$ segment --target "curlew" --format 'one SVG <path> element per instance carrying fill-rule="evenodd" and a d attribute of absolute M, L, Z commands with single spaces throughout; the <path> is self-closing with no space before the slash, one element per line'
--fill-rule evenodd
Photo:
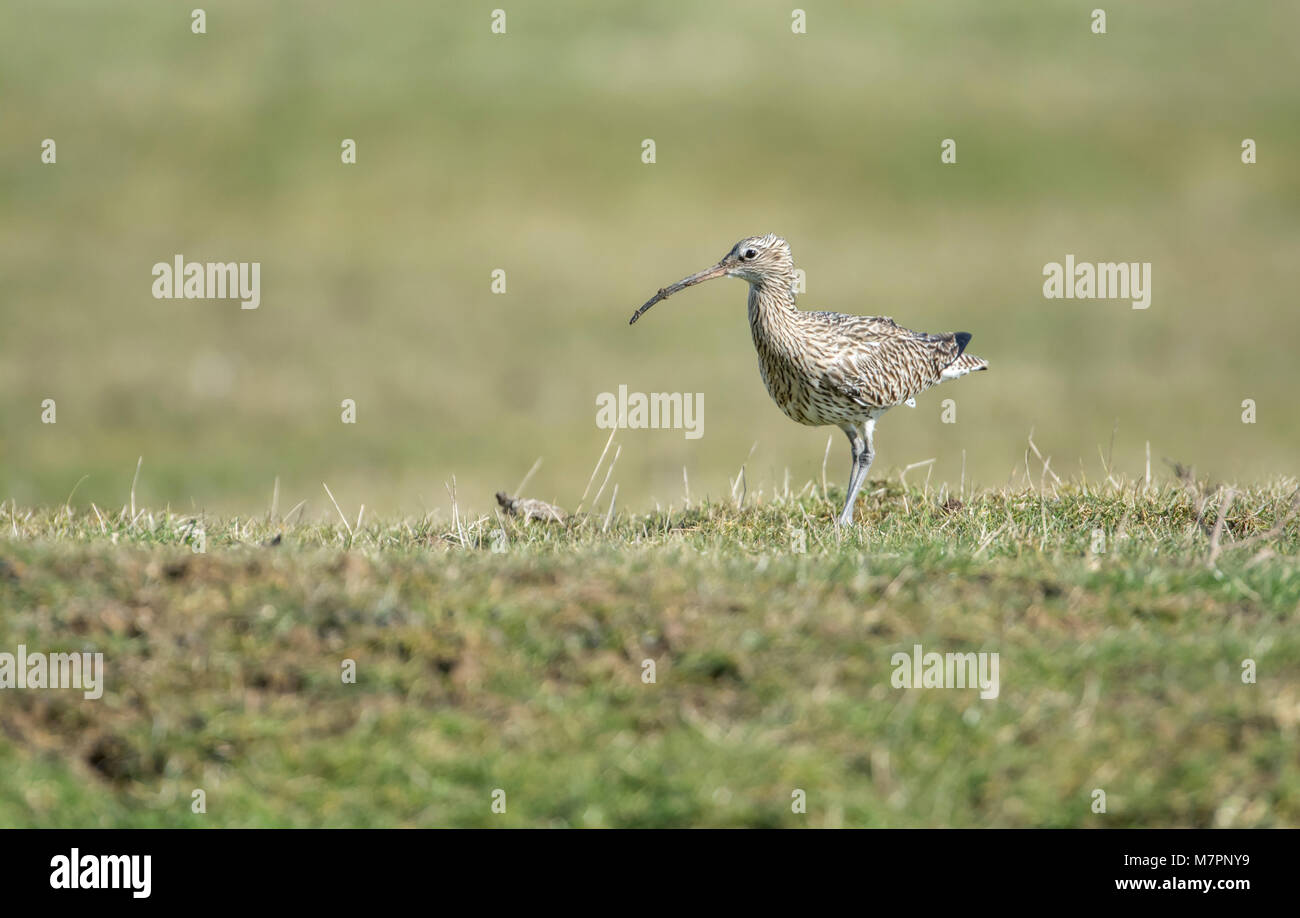
<path fill-rule="evenodd" d="M 888 409 L 904 404 L 915 406 L 915 397 L 938 383 L 987 368 L 987 361 L 963 352 L 972 336 L 965 332 L 930 334 L 905 329 L 887 317 L 803 311 L 795 307 L 795 274 L 790 247 L 784 238 L 770 234 L 741 240 L 715 265 L 664 288 L 632 314 L 630 325 L 656 303 L 685 288 L 722 276 L 737 277 L 749 283 L 748 316 L 762 378 L 770 396 L 789 418 L 807 426 L 837 426 L 847 434 L 851 447 L 851 468 L 845 505 L 836 523 L 851 526 L 855 501 L 874 458 L 874 430 L 877 419 Z"/>

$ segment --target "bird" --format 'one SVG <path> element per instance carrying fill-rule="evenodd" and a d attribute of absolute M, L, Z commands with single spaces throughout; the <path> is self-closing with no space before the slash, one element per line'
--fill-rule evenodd
<path fill-rule="evenodd" d="M 796 276 L 791 248 L 783 236 L 768 234 L 743 238 L 716 264 L 662 289 L 635 311 L 628 323 L 633 324 L 655 304 L 687 288 L 715 278 L 731 276 L 748 282 L 748 317 L 763 383 L 772 399 L 788 418 L 806 426 L 837 426 L 849 437 L 851 452 L 851 466 L 845 505 L 835 521 L 838 527 L 852 526 L 855 501 L 875 457 L 875 423 L 887 410 L 904 404 L 915 408 L 915 397 L 938 383 L 988 369 L 988 361 L 965 352 L 972 335 L 966 332 L 931 334 L 906 329 L 889 317 L 798 310 L 795 293 Z"/>

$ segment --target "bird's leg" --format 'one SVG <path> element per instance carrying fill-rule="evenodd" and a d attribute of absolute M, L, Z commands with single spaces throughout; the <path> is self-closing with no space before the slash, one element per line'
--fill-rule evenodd
<path fill-rule="evenodd" d="M 866 478 L 874 457 L 873 439 L 874 419 L 866 422 L 860 431 L 856 425 L 847 425 L 843 428 L 850 439 L 852 455 L 852 464 L 846 503 L 837 521 L 840 526 L 852 526 L 854 504 L 858 493 Z"/>
<path fill-rule="evenodd" d="M 866 445 L 861 433 L 855 425 L 850 424 L 842 428 L 850 440 L 851 452 L 851 467 L 847 490 L 846 503 L 835 523 L 840 526 L 847 526 L 852 524 L 853 506 L 860 483 L 861 471 L 861 459 Z"/>

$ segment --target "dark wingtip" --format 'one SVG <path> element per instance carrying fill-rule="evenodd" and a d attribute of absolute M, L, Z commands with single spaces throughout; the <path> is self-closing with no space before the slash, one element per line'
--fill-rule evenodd
<path fill-rule="evenodd" d="M 972 337 L 971 333 L 963 332 L 956 332 L 954 337 L 958 345 L 958 356 L 961 356 Z"/>

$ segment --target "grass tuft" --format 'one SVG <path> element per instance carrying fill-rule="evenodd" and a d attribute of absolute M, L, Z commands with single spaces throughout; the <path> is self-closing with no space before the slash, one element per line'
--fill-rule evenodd
<path fill-rule="evenodd" d="M 699 503 L 643 514 L 595 507 L 559 523 L 494 513 L 362 520 L 223 519 L 164 511 L 4 507 L 0 517 L 0 650 L 103 651 L 108 688 L 99 702 L 72 691 L 6 691 L 0 710 L 0 824 L 70 826 L 671 825 L 1244 826 L 1300 824 L 1300 582 L 1294 480 L 1234 489 L 1206 487 L 1187 477 L 1161 485 L 1116 480 L 1100 488 L 1045 478 L 1040 488 L 949 492 L 872 481 L 850 532 L 831 526 L 837 491 Z M 982 701 L 976 690 L 893 689 L 891 656 L 920 644 L 928 651 L 1000 653 L 1000 696 Z M 807 791 L 808 814 L 790 812 L 794 789 Z M 207 814 L 191 813 L 191 793 L 206 790 Z M 491 812 L 493 789 L 507 791 L 507 813 Z M 1093 790 L 1107 792 L 1107 814 L 1092 813 Z M 1256 664 L 1257 683 L 1242 683 L 1244 660 Z M 357 683 L 340 678 L 347 659 L 356 661 Z"/>

